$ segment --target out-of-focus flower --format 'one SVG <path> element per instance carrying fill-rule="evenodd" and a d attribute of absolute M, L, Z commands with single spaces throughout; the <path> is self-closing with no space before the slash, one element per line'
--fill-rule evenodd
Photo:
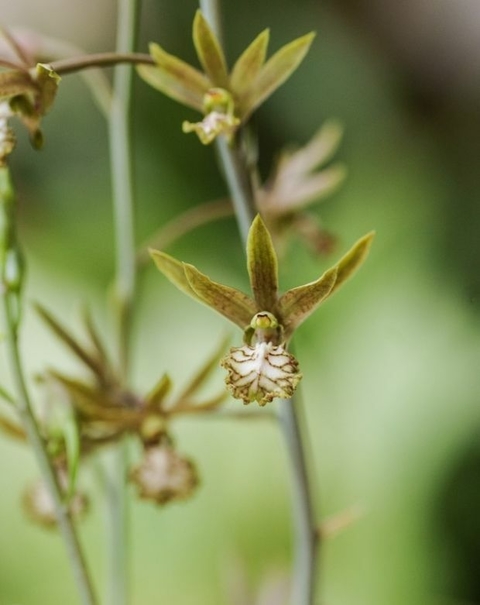
<path fill-rule="evenodd" d="M 257 401 L 261 406 L 277 397 L 290 397 L 301 377 L 296 359 L 286 351 L 286 346 L 294 331 L 309 316 L 356 271 L 366 257 L 373 237 L 372 232 L 360 239 L 340 261 L 315 281 L 292 289 L 280 296 L 278 285 L 278 262 L 270 235 L 259 214 L 253 222 L 249 232 L 247 244 L 247 264 L 253 298 L 236 289 L 214 282 L 192 265 L 183 263 L 160 251 L 150 251 L 159 270 L 184 293 L 209 306 L 244 330 L 244 346 L 232 349 L 222 363 L 229 373 L 226 382 L 233 396 L 241 399 L 246 403 Z"/>
<path fill-rule="evenodd" d="M 338 162 L 326 167 L 325 166 L 337 149 L 342 136 L 342 128 L 335 120 L 329 120 L 322 127 L 306 145 L 295 151 L 287 150 L 282 152 L 272 174 L 256 192 L 256 203 L 265 220 L 274 241 L 277 252 L 281 257 L 292 234 L 296 234 L 307 243 L 315 254 L 330 252 L 334 242 L 334 237 L 322 227 L 315 216 L 307 212 L 306 208 L 314 202 L 322 200 L 337 190 L 344 180 L 346 173 L 345 167 Z"/>
<path fill-rule="evenodd" d="M 145 448 L 144 456 L 139 465 L 134 468 L 130 474 L 131 481 L 136 484 L 140 498 L 152 500 L 161 505 L 176 500 L 184 500 L 190 497 L 198 484 L 197 472 L 192 461 L 179 455 L 171 445 L 165 444 Z"/>
<path fill-rule="evenodd" d="M 23 502 L 24 509 L 30 519 L 36 523 L 45 527 L 50 528 L 56 527 L 57 523 L 57 518 L 55 505 L 49 490 L 42 480 L 39 480 L 24 491 Z M 80 492 L 75 492 L 68 500 L 68 505 L 70 513 L 76 520 L 84 516 L 88 510 L 88 499 L 86 495 Z M 68 479 L 66 469 L 57 465 L 57 476 L 62 490 L 66 491 L 68 487 Z"/>
<path fill-rule="evenodd" d="M 40 148 L 44 142 L 40 127 L 41 120 L 53 105 L 59 84 L 61 78 L 53 70 L 49 65 L 41 63 L 31 63 L 31 57 L 25 53 L 13 37 L 5 32 L 1 32 L 14 58 L 13 62 L 0 56 L 0 102 L 7 102 L 13 115 L 18 116 L 28 130 L 32 144 L 36 148 Z M 5 114 L 5 109 L 1 112 Z"/>
<path fill-rule="evenodd" d="M 308 51 L 315 34 L 311 33 L 297 39 L 284 46 L 265 62 L 270 30 L 262 31 L 238 58 L 231 71 L 228 70 L 224 53 L 216 36 L 200 11 L 196 12 L 193 24 L 193 40 L 200 63 L 205 71 L 202 72 L 162 49 L 158 44 L 150 43 L 150 52 L 156 66 L 142 65 L 137 67 L 138 72 L 145 81 L 171 98 L 204 114 L 206 119 L 194 125 L 185 121 L 183 128 L 185 132 L 196 131 L 202 143 L 207 144 L 220 134 L 224 134 L 230 139 L 239 125 L 246 122 L 254 110 L 266 100 L 279 86 L 285 82 L 300 64 Z"/>

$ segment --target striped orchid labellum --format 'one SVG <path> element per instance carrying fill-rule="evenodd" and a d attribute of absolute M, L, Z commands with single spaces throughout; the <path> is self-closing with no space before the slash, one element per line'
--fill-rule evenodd
<path fill-rule="evenodd" d="M 292 334 L 308 316 L 356 271 L 366 257 L 374 234 L 370 233 L 361 238 L 340 261 L 315 281 L 289 290 L 283 294 L 278 293 L 278 262 L 270 235 L 261 217 L 257 215 L 250 228 L 247 243 L 247 265 L 252 293 L 251 297 L 236 289 L 213 281 L 192 265 L 183 263 L 160 251 L 151 250 L 151 254 L 159 270 L 175 285 L 186 294 L 212 308 L 241 328 L 244 334 L 244 346 L 232 348 L 220 363 L 227 371 L 226 385 L 233 396 L 247 404 L 255 400 L 262 406 L 276 398 L 290 398 L 302 376 L 296 358 L 286 350 Z"/>

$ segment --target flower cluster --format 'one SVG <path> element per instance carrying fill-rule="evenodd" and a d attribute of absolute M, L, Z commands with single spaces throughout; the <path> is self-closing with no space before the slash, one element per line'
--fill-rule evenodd
<path fill-rule="evenodd" d="M 253 112 L 282 84 L 288 79 L 302 61 L 306 54 L 314 37 L 313 32 L 295 40 L 284 46 L 266 61 L 266 55 L 269 39 L 269 30 L 265 30 L 259 34 L 240 56 L 229 72 L 224 53 L 217 38 L 201 12 L 197 11 L 193 24 L 193 41 L 203 72 L 167 52 L 156 43 L 150 44 L 150 52 L 156 66 L 143 65 L 137 66 L 137 71 L 144 80 L 158 90 L 175 100 L 204 114 L 204 120 L 194 124 L 187 122 L 182 123 L 184 132 L 196 132 L 202 143 L 208 144 L 221 134 L 231 139 L 238 127 L 246 122 Z"/>
<path fill-rule="evenodd" d="M 250 228 L 247 244 L 247 265 L 253 297 L 236 289 L 213 281 L 192 265 L 183 263 L 160 251 L 152 250 L 151 254 L 159 270 L 182 291 L 198 301 L 208 305 L 241 328 L 244 334 L 244 346 L 232 349 L 221 363 L 228 373 L 226 384 L 232 395 L 246 403 L 256 401 L 262 406 L 276 398 L 290 398 L 301 378 L 297 361 L 286 349 L 294 331 L 332 294 L 353 274 L 366 257 L 373 237 L 373 233 L 366 234 L 342 257 L 338 263 L 315 281 L 289 290 L 283 294 L 278 293 L 278 263 L 271 237 L 261 217 L 257 215 Z"/>

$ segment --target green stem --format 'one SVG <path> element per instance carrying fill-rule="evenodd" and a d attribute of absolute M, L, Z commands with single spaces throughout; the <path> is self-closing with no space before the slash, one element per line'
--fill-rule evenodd
<path fill-rule="evenodd" d="M 94 54 L 58 60 L 50 63 L 51 68 L 59 75 L 64 75 L 91 68 L 108 67 L 117 66 L 120 64 L 147 64 L 154 65 L 154 61 L 150 55 L 142 53 L 122 52 L 119 51 L 114 53 L 111 52 Z"/>
<path fill-rule="evenodd" d="M 301 404 L 298 396 L 291 399 L 279 401 L 279 417 L 290 463 L 293 488 L 293 512 L 295 536 L 295 559 L 291 603 L 295 605 L 313 605 L 314 601 L 317 560 L 319 543 L 313 501 L 312 484 L 308 470 L 306 447 L 299 416 Z M 242 240 L 246 243 L 249 228 L 257 212 L 251 176 L 239 145 L 230 146 L 222 136 L 217 141 L 217 148 L 223 170 L 232 199 Z M 217 16 L 210 24 L 219 35 L 219 0 L 200 0 L 200 6 L 204 14 L 212 14 Z"/>
<path fill-rule="evenodd" d="M 117 319 L 117 332 L 120 374 L 126 382 L 128 378 L 131 327 L 136 275 L 134 224 L 134 203 L 130 113 L 132 84 L 132 69 L 127 66 L 117 66 L 114 72 L 113 95 L 109 123 L 109 133 L 114 216 L 116 270 L 115 283 L 115 299 Z M 126 443 L 120 443 L 115 451 L 106 492 L 109 520 L 109 602 L 113 605 L 127 605 L 129 598 L 127 506 L 126 474 L 127 462 Z M 124 55 L 132 52 L 135 46 L 138 14 L 138 3 L 134 0 L 118 0 L 117 40 L 116 52 Z"/>
<path fill-rule="evenodd" d="M 82 605 L 96 605 L 97 601 L 79 540 L 66 502 L 33 412 L 23 370 L 18 341 L 20 286 L 22 269 L 19 265 L 17 272 L 20 280 L 16 285 L 8 284 L 7 267 L 5 263 L 2 267 L 2 306 L 5 329 L 5 337 L 15 390 L 15 404 L 38 463 L 44 481 L 54 502 L 59 529 L 64 541 L 79 593 Z M 16 253 L 13 200 L 14 196 L 7 167 L 0 167 L 0 193 L 2 208 L 1 220 L 2 232 L 2 249 L 0 253 L 4 262 L 10 253 Z"/>

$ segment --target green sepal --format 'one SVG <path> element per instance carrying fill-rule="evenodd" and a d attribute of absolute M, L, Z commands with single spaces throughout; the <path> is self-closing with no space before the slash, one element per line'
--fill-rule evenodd
<path fill-rule="evenodd" d="M 225 57 L 223 51 L 217 38 L 200 10 L 197 10 L 193 24 L 193 40 L 199 60 L 213 87 L 228 88 L 229 80 Z"/>
<path fill-rule="evenodd" d="M 243 329 L 250 321 L 252 317 L 257 311 L 255 303 L 252 299 L 242 292 L 236 289 L 213 281 L 193 266 L 194 265 L 184 264 L 185 275 L 191 287 L 201 301 Z"/>
<path fill-rule="evenodd" d="M 175 100 L 199 111 L 203 112 L 203 99 L 211 84 L 206 76 L 199 71 L 180 59 L 168 53 L 157 44 L 151 43 L 149 47 L 151 55 L 156 64 L 155 66 L 145 65 L 139 65 L 136 69 L 140 76 L 150 85 Z"/>
<path fill-rule="evenodd" d="M 41 115 L 45 115 L 49 111 L 53 104 L 56 96 L 61 78 L 49 65 L 38 63 L 36 66 L 36 75 L 35 79 L 39 87 L 39 94 L 36 100 L 40 107 L 39 112 Z"/>
<path fill-rule="evenodd" d="M 265 64 L 251 86 L 241 107 L 241 115 L 244 120 L 275 91 L 279 87 L 290 77 L 300 64 L 306 55 L 315 36 L 315 32 L 311 32 L 285 45 L 270 58 Z"/>
<path fill-rule="evenodd" d="M 157 267 L 165 276 L 173 284 L 181 291 L 198 301 L 203 302 L 202 298 L 198 296 L 191 286 L 185 274 L 184 268 L 184 264 L 171 256 L 161 251 L 150 249 L 149 252 Z"/>
<path fill-rule="evenodd" d="M 172 382 L 168 374 L 163 374 L 151 391 L 146 395 L 145 400 L 147 407 L 154 407 L 159 409 L 163 407 L 162 405 L 166 397 L 171 390 L 172 386 Z"/>
<path fill-rule="evenodd" d="M 365 260 L 368 254 L 372 242 L 375 235 L 373 230 L 358 240 L 353 246 L 340 260 L 336 265 L 337 273 L 337 278 L 330 294 L 332 294 L 348 279 L 352 276 Z"/>
<path fill-rule="evenodd" d="M 250 87 L 251 83 L 255 80 L 264 64 L 269 41 L 269 29 L 264 29 L 243 52 L 238 59 L 233 67 L 230 77 L 230 86 L 235 95 L 240 99 Z"/>
<path fill-rule="evenodd" d="M 248 234 L 247 243 L 247 265 L 253 296 L 258 309 L 264 311 L 268 311 L 274 314 L 276 306 L 278 289 L 278 264 L 276 255 L 271 237 L 260 215 L 257 215 L 253 221 Z"/>
<path fill-rule="evenodd" d="M 280 318 L 285 331 L 284 335 L 286 340 L 290 338 L 292 334 L 304 320 L 314 312 L 318 307 L 330 294 L 336 282 L 337 276 L 337 266 L 325 272 L 318 280 L 292 289 L 288 291 L 280 297 L 278 303 Z"/>

